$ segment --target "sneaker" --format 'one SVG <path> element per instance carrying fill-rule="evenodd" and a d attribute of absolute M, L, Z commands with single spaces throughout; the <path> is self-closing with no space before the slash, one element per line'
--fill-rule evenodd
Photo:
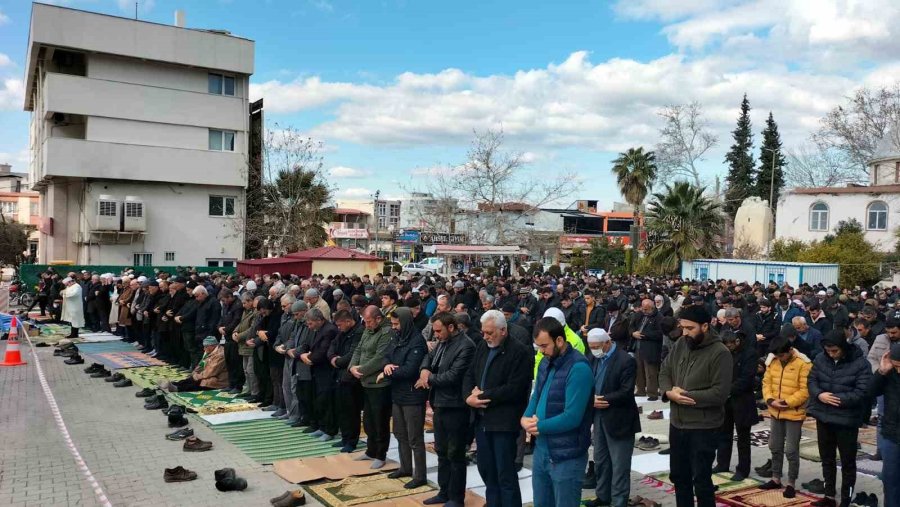
<path fill-rule="evenodd" d="M 194 436 L 189 436 L 185 441 L 182 449 L 186 452 L 202 452 L 211 450 L 213 446 L 212 442 L 203 441 Z"/>
<path fill-rule="evenodd" d="M 92 378 L 106 378 L 111 376 L 112 374 L 110 371 L 104 368 L 104 369 L 95 372 L 89 375 Z"/>
<path fill-rule="evenodd" d="M 114 383 L 113 386 L 117 388 L 128 387 L 132 386 L 134 384 L 133 383 L 130 379 L 124 378 Z"/>
<path fill-rule="evenodd" d="M 164 469 L 164 482 L 180 482 L 191 481 L 197 479 L 197 474 L 180 466 L 172 469 Z"/>
<path fill-rule="evenodd" d="M 784 498 L 791 499 L 795 498 L 796 496 L 796 492 L 794 486 L 788 485 L 784 488 L 783 494 Z"/>
<path fill-rule="evenodd" d="M 760 485 L 759 488 L 763 490 L 775 490 L 783 488 L 783 485 L 779 483 L 774 482 L 773 480 L 770 480 L 764 484 Z"/>
<path fill-rule="evenodd" d="M 104 379 L 106 381 L 104 382 L 109 382 L 111 383 L 120 381 L 125 379 L 124 375 L 121 373 L 117 372 Z"/>
<path fill-rule="evenodd" d="M 84 369 L 85 374 L 90 374 L 103 369 L 104 365 L 100 363 L 93 363 L 92 365 Z"/>
<path fill-rule="evenodd" d="M 65 364 L 70 365 L 74 365 L 83 364 L 84 360 L 80 355 L 76 353 L 64 361 Z"/>
<path fill-rule="evenodd" d="M 194 435 L 194 431 L 190 428 L 184 428 L 168 434 L 164 437 L 168 440 L 176 441 L 185 439 Z"/>
<path fill-rule="evenodd" d="M 825 489 L 824 486 L 824 482 L 820 479 L 814 479 L 811 481 L 806 483 L 802 483 L 801 486 L 804 489 L 814 494 L 824 494 Z"/>
<path fill-rule="evenodd" d="M 155 389 L 149 388 L 145 388 L 135 394 L 136 397 L 145 398 L 156 395 L 157 394 Z"/>

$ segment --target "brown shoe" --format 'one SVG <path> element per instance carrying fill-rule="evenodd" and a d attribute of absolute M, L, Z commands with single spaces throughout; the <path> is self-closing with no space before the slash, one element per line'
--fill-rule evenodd
<path fill-rule="evenodd" d="M 658 410 L 654 411 L 652 411 L 647 417 L 652 420 L 658 420 L 663 419 L 663 412 Z"/>
<path fill-rule="evenodd" d="M 304 494 L 302 490 L 295 490 L 297 491 L 290 492 L 290 494 L 272 503 L 273 506 L 278 507 L 297 507 L 302 506 L 306 504 L 306 499 Z"/>
<path fill-rule="evenodd" d="M 164 469 L 164 481 L 168 483 L 171 482 L 182 482 L 191 481 L 197 479 L 197 475 L 195 472 L 185 469 L 181 466 L 171 469 Z"/>
<path fill-rule="evenodd" d="M 194 436 L 191 436 L 186 439 L 183 446 L 183 450 L 186 452 L 201 452 L 211 450 L 213 446 L 212 442 L 203 441 L 198 438 Z"/>

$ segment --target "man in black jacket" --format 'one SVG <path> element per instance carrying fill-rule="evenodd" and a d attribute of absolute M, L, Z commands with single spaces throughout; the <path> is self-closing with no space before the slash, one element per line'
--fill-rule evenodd
<path fill-rule="evenodd" d="M 311 308 L 306 314 L 306 325 L 314 333 L 308 343 L 301 345 L 299 360 L 310 367 L 314 386 L 314 396 L 313 405 L 314 419 L 317 424 L 304 431 L 324 442 L 332 440 L 337 433 L 337 422 L 335 418 L 333 398 L 335 385 L 334 378 L 335 371 L 328 358 L 328 350 L 339 330 L 334 324 L 326 320 L 326 316 L 318 308 Z"/>
<path fill-rule="evenodd" d="M 503 314 L 495 310 L 490 310 L 480 317 L 484 339 L 478 344 L 463 383 L 463 393 L 467 394 L 466 403 L 475 413 L 475 437 L 479 453 L 478 470 L 486 486 L 487 505 L 503 507 L 520 506 L 522 502 L 516 467 L 517 442 L 520 432 L 520 417 L 528 403 L 534 364 L 534 355 L 531 349 L 508 336 L 506 319 Z"/>
<path fill-rule="evenodd" d="M 637 365 L 634 358 L 612 341 L 608 333 L 599 327 L 588 331 L 587 340 L 590 351 L 588 359 L 592 369 L 594 381 L 592 440 L 597 481 L 596 486 L 596 499 L 585 504 L 591 507 L 606 505 L 627 506 L 630 495 L 630 470 L 635 434 L 641 431 L 639 412 L 633 395 L 634 391 Z"/>
<path fill-rule="evenodd" d="M 759 302 L 759 311 L 756 316 L 755 329 L 756 345 L 757 357 L 762 358 L 767 356 L 772 341 L 779 337 L 782 325 L 776 314 L 773 310 L 773 303 L 768 299 L 761 299 Z"/>
<path fill-rule="evenodd" d="M 341 434 L 342 452 L 351 452 L 356 449 L 360 434 L 362 402 L 362 388 L 360 382 L 348 370 L 351 359 L 362 335 L 363 328 L 348 310 L 340 310 L 334 314 L 334 322 L 339 332 L 332 342 L 328 352 L 328 358 L 332 366 L 337 370 L 335 398 L 337 419 Z"/>
<path fill-rule="evenodd" d="M 232 340 L 224 337 L 230 337 L 240 320 L 243 310 L 240 300 L 236 298 L 230 289 L 224 288 L 219 292 L 220 314 L 218 334 L 224 341 L 224 348 L 226 367 L 228 371 L 230 391 L 233 395 L 239 392 L 244 382 L 244 377 L 241 359 L 238 352 L 239 345 Z M 164 294 L 163 298 L 168 297 Z"/>
<path fill-rule="evenodd" d="M 869 395 L 873 398 L 884 395 L 884 413 L 880 422 L 881 426 L 881 432 L 879 442 L 879 449 L 882 455 L 883 465 L 882 480 L 884 492 L 884 506 L 900 505 L 900 342 L 895 342 L 881 357 L 877 368 L 869 387 Z"/>
<path fill-rule="evenodd" d="M 449 507 L 463 507 L 466 479 L 466 462 L 465 455 L 469 432 L 469 411 L 463 396 L 463 378 L 472 360 L 474 345 L 469 338 L 459 331 L 454 316 L 446 312 L 439 312 L 431 320 L 433 333 L 438 343 L 423 360 L 419 381 L 415 384 L 416 388 L 431 389 L 430 402 L 434 412 L 435 449 L 438 456 L 438 482 L 440 490 L 437 495 L 425 501 L 426 505 L 442 503 Z"/>
<path fill-rule="evenodd" d="M 738 461 L 732 481 L 741 482 L 749 476 L 751 447 L 750 436 L 751 427 L 758 422 L 758 413 L 755 405 L 754 390 L 758 360 L 757 353 L 752 341 L 748 340 L 746 332 L 739 329 L 734 332 L 721 335 L 723 342 L 732 354 L 733 373 L 730 394 L 725 406 L 725 420 L 721 430 L 720 441 L 717 451 L 717 466 L 712 470 L 715 474 L 729 471 L 734 442 L 733 437 L 736 430 L 737 436 Z"/>
<path fill-rule="evenodd" d="M 652 299 L 644 299 L 640 306 L 640 313 L 635 315 L 630 324 L 629 331 L 634 344 L 637 362 L 636 396 L 648 396 L 649 401 L 656 401 L 659 395 L 658 380 L 661 357 L 663 335 L 660 323 L 661 315 L 658 311 Z"/>

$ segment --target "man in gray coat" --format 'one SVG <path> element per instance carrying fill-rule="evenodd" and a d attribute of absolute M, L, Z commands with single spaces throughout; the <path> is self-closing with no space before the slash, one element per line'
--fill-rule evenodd
<path fill-rule="evenodd" d="M 275 412 L 272 417 L 283 420 L 287 420 L 287 424 L 293 424 L 299 421 L 299 408 L 297 396 L 294 390 L 295 381 L 293 369 L 294 358 L 288 356 L 287 351 L 296 348 L 296 341 L 298 329 L 304 325 L 304 319 L 308 307 L 305 302 L 295 300 L 289 309 L 292 316 L 292 327 L 284 334 L 280 333 L 275 345 L 275 351 L 283 356 L 284 365 L 281 385 L 284 403 L 284 408 Z"/>

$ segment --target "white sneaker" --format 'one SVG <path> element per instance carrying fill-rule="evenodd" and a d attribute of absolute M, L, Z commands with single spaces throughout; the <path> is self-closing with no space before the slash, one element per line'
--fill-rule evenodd
<path fill-rule="evenodd" d="M 386 464 L 384 460 L 383 460 L 378 459 L 374 460 L 370 467 L 370 469 L 379 469 L 383 468 Z"/>
<path fill-rule="evenodd" d="M 359 455 L 354 457 L 353 460 L 355 461 L 359 461 L 372 460 L 374 459 L 370 457 L 364 452 Z"/>

